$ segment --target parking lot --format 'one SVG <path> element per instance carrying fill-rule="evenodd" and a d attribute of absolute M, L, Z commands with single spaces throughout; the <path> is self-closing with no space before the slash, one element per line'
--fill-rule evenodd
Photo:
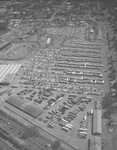
<path fill-rule="evenodd" d="M 56 28 L 47 29 L 48 36 L 49 38 L 49 34 L 53 34 L 53 38 L 59 36 L 64 37 L 64 42 L 59 41 L 60 37 L 58 39 L 58 43 L 62 44 L 56 47 L 56 43 L 52 43 L 54 44 L 49 46 L 39 48 L 37 54 L 32 59 L 27 61 L 23 61 L 15 79 L 12 81 L 12 85 L 6 95 L 11 97 L 6 99 L 4 105 L 8 108 L 32 122 L 34 122 L 50 134 L 66 142 L 70 145 L 75 148 L 82 148 L 82 150 L 87 149 L 88 144 L 87 142 L 88 138 L 92 138 L 92 110 L 95 109 L 95 102 L 96 100 L 100 101 L 109 88 L 107 77 L 107 72 L 108 68 L 107 63 L 107 52 L 103 40 L 89 41 L 86 40 L 85 35 L 86 26 L 82 27 L 67 27 L 60 30 L 56 27 Z M 82 131 L 82 127 L 85 128 L 86 132 Z M 103 31 L 102 33 L 102 39 L 103 37 Z M 57 42 L 54 39 L 53 42 Z M 81 147 L 84 144 L 85 147 Z"/>

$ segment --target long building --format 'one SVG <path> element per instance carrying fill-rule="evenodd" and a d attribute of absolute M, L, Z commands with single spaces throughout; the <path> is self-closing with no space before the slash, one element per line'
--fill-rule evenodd
<path fill-rule="evenodd" d="M 96 109 L 95 111 L 94 109 L 93 118 L 93 130 L 92 131 L 94 135 L 101 135 L 102 133 L 102 119 L 101 110 L 100 109 Z"/>

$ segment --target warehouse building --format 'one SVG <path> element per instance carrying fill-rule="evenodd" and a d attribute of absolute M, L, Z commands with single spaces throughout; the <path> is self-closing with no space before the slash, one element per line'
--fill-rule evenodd
<path fill-rule="evenodd" d="M 92 131 L 94 135 L 101 135 L 102 133 L 102 121 L 101 110 L 100 109 L 96 109 L 95 111 L 94 109 L 93 118 L 93 130 Z"/>

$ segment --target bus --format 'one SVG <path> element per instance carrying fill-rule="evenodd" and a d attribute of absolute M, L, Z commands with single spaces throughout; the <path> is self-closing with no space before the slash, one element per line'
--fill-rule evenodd
<path fill-rule="evenodd" d="M 73 126 L 70 126 L 66 125 L 64 126 L 71 130 Z"/>
<path fill-rule="evenodd" d="M 70 129 L 66 127 L 62 127 L 62 131 L 63 130 L 68 132 L 69 130 Z"/>
<path fill-rule="evenodd" d="M 67 124 L 65 125 L 73 127 L 73 125 L 71 124 Z"/>
<path fill-rule="evenodd" d="M 56 103 L 55 102 L 50 105 L 51 106 L 52 106 Z"/>
<path fill-rule="evenodd" d="M 55 126 L 55 124 L 51 123 L 47 125 L 50 126 L 52 128 L 56 127 Z"/>
<path fill-rule="evenodd" d="M 79 131 L 78 134 L 83 135 L 87 135 L 87 132 L 85 131 Z"/>
<path fill-rule="evenodd" d="M 81 128 L 80 127 L 79 132 L 82 131 L 80 132 L 84 131 L 87 131 L 87 128 Z"/>
<path fill-rule="evenodd" d="M 63 122 L 68 123 L 68 121 L 64 119 L 62 119 Z"/>
<path fill-rule="evenodd" d="M 63 106 L 66 107 L 68 109 L 70 108 L 66 105 Z"/>

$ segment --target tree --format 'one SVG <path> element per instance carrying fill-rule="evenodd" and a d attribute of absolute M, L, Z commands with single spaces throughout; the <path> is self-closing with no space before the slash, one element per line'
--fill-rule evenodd
<path fill-rule="evenodd" d="M 117 82 L 115 82 L 112 87 L 113 88 L 116 90 L 117 90 Z"/>
<path fill-rule="evenodd" d="M 52 150 L 58 150 L 60 148 L 61 144 L 59 140 L 55 140 L 53 144 L 51 146 Z"/>
<path fill-rule="evenodd" d="M 115 68 L 114 70 L 111 66 L 109 69 L 109 71 L 111 71 L 111 73 L 109 73 L 108 77 L 109 79 L 109 81 L 111 81 L 115 80 L 115 72 L 116 74 Z"/>
<path fill-rule="evenodd" d="M 111 106 L 113 102 L 113 98 L 112 97 L 111 92 L 107 93 L 106 93 L 102 101 L 102 108 L 104 109 L 103 118 L 110 119 L 111 115 L 112 113 L 113 115 L 113 110 Z"/>
<path fill-rule="evenodd" d="M 104 111 L 102 118 L 110 120 L 111 119 L 112 109 L 113 108 L 109 109 L 108 109 Z"/>
<path fill-rule="evenodd" d="M 104 109 L 108 109 L 112 104 L 112 97 L 110 91 L 108 94 L 107 92 L 103 98 L 102 103 L 102 108 Z"/>

